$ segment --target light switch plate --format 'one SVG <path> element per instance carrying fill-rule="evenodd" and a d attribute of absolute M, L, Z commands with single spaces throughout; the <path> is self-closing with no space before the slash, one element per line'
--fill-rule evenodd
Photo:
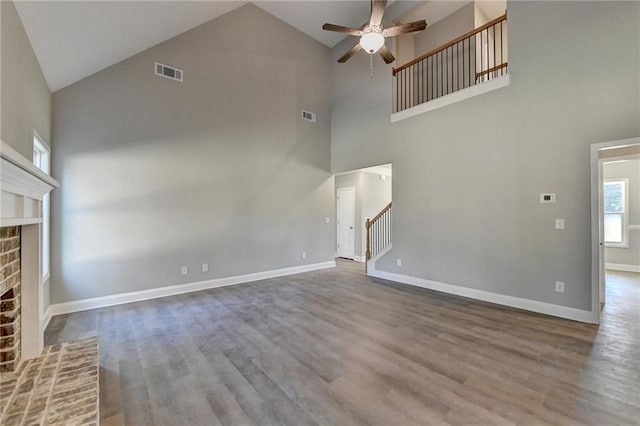
<path fill-rule="evenodd" d="M 555 229 L 560 230 L 564 230 L 565 228 L 565 222 L 564 218 L 556 218 L 555 221 Z"/>

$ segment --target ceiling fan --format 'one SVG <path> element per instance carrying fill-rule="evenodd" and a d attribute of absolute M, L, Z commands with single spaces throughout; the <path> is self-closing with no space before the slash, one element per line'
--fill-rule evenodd
<path fill-rule="evenodd" d="M 323 30 L 338 32 L 354 36 L 360 37 L 359 42 L 342 56 L 338 60 L 339 63 L 344 63 L 358 52 L 363 49 L 372 56 L 378 51 L 387 65 L 395 60 L 395 58 L 385 45 L 385 38 L 418 31 L 424 30 L 427 25 L 425 20 L 421 20 L 384 29 L 382 25 L 382 21 L 387 1 L 385 0 L 371 0 L 371 14 L 369 22 L 365 24 L 359 29 L 352 28 L 326 23 L 322 26 Z"/>

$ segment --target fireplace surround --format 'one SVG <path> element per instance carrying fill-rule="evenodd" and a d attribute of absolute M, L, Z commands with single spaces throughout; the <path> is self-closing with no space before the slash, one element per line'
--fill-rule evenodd
<path fill-rule="evenodd" d="M 14 371 L 22 361 L 38 357 L 43 349 L 44 316 L 42 270 L 42 197 L 60 185 L 54 179 L 37 168 L 28 160 L 3 141 L 0 141 L 0 372 Z"/>
<path fill-rule="evenodd" d="M 0 356 L 0 373 L 14 371 L 20 359 L 20 240 L 20 226 L 0 228 Z"/>

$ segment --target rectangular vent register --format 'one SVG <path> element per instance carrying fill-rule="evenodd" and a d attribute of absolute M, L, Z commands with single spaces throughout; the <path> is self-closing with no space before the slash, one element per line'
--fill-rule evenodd
<path fill-rule="evenodd" d="M 302 119 L 312 122 L 316 122 L 316 114 L 308 111 L 304 111 L 303 109 L 302 114 Z"/>
<path fill-rule="evenodd" d="M 166 65 L 155 62 L 155 74 L 163 77 L 182 82 L 183 80 L 183 71 L 179 69 Z"/>

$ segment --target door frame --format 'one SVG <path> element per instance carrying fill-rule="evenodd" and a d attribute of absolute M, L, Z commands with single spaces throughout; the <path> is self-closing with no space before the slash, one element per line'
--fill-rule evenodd
<path fill-rule="evenodd" d="M 353 256 L 351 259 L 355 260 L 356 256 L 355 254 L 356 248 L 355 244 L 356 240 L 356 213 L 355 209 L 356 203 L 356 186 L 349 186 L 349 187 L 336 188 L 336 227 L 337 231 L 336 252 L 337 256 L 341 258 L 338 246 L 341 240 L 340 211 L 340 191 L 353 191 L 353 221 L 354 225 L 353 240 Z"/>
<path fill-rule="evenodd" d="M 599 157 L 599 151 L 607 148 L 620 147 L 640 144 L 640 137 L 600 143 L 591 144 L 590 149 L 591 204 L 591 247 L 592 257 L 591 264 L 592 286 L 592 322 L 596 324 L 600 323 L 601 311 L 600 309 L 601 303 L 604 299 L 605 282 L 604 247 L 604 214 L 602 206 L 603 167 Z"/>

